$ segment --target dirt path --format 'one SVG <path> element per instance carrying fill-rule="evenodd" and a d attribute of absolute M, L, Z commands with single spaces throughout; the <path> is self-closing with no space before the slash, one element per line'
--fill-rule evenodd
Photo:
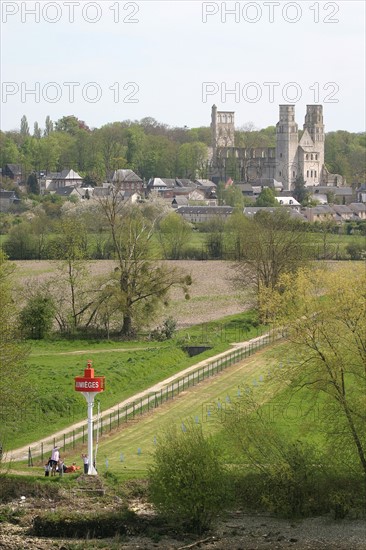
<path fill-rule="evenodd" d="M 20 461 L 27 460 L 29 455 L 29 449 L 33 458 L 39 455 L 43 443 L 43 453 L 49 453 L 54 446 L 54 442 L 65 441 L 65 443 L 71 442 L 76 431 L 81 430 L 85 423 L 85 419 L 50 435 L 35 442 L 30 443 L 17 449 L 8 451 L 3 458 L 3 462 Z M 146 398 L 153 393 L 162 391 L 176 380 L 181 379 L 200 368 L 208 367 L 215 360 L 225 357 L 232 353 L 233 348 L 195 364 L 156 384 L 145 390 L 134 395 L 106 410 L 101 413 L 101 418 L 108 417 L 112 414 L 116 414 L 116 410 L 127 406 L 131 403 Z M 234 349 L 246 349 L 266 339 L 269 335 L 265 334 L 244 342 L 231 344 Z M 63 436 L 70 436 L 65 438 Z"/>

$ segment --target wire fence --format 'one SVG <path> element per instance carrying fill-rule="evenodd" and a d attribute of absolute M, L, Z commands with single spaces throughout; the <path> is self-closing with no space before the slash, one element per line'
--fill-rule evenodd
<path fill-rule="evenodd" d="M 230 351 L 225 352 L 213 359 L 206 360 L 193 367 L 180 377 L 173 380 L 161 386 L 158 390 L 145 393 L 138 399 L 132 400 L 121 406 L 117 406 L 113 409 L 101 414 L 99 419 L 94 419 L 94 428 L 95 436 L 98 429 L 100 437 L 125 424 L 135 420 L 144 414 L 179 396 L 183 392 L 196 385 L 218 374 L 227 368 L 243 360 L 277 340 L 282 339 L 285 335 L 283 331 L 271 330 L 265 334 L 243 344 Z M 47 458 L 50 451 L 56 444 L 64 451 L 74 449 L 78 443 L 85 443 L 87 439 L 87 421 L 71 431 L 67 431 L 59 437 L 47 438 L 39 444 L 30 446 L 28 450 L 28 466 L 33 465 L 33 458 L 39 456 L 42 461 Z"/>

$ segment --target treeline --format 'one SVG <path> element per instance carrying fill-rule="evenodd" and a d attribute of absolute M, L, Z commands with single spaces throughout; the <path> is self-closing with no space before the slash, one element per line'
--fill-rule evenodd
<path fill-rule="evenodd" d="M 184 127 L 171 127 L 150 117 L 143 118 L 139 121 L 126 120 L 107 124 L 99 128 L 89 128 L 85 122 L 72 115 L 63 117 L 55 122 L 47 116 L 43 129 L 36 121 L 32 131 L 25 116 L 21 120 L 20 130 L 0 132 L 0 165 L 10 164 L 21 164 L 24 181 L 33 172 L 57 172 L 69 167 L 80 173 L 87 184 L 96 185 L 104 181 L 110 171 L 120 168 L 128 168 L 133 170 L 142 178 L 146 180 L 152 177 L 175 177 L 195 179 L 197 174 L 202 178 L 208 177 L 209 158 L 208 149 L 211 144 L 211 131 L 209 127 L 190 128 Z M 366 134 L 338 131 L 327 134 L 325 146 L 325 162 L 330 172 L 344 174 L 349 184 L 365 182 Z M 236 130 L 235 137 L 237 147 L 275 147 L 275 127 L 270 125 L 267 129 L 258 130 L 250 123 Z"/>

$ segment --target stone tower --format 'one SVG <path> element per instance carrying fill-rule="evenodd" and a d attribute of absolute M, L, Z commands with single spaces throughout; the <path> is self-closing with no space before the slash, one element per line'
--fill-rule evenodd
<path fill-rule="evenodd" d="M 280 105 L 279 120 L 276 126 L 276 171 L 274 176 L 276 180 L 282 182 L 284 190 L 290 190 L 294 183 L 298 174 L 299 169 L 298 162 L 298 126 L 295 120 L 295 105 Z"/>
<path fill-rule="evenodd" d="M 217 111 L 216 105 L 212 105 L 211 120 L 212 144 L 214 155 L 216 154 L 216 149 L 222 147 L 235 147 L 235 136 L 234 111 Z"/>
<path fill-rule="evenodd" d="M 312 142 L 311 150 L 306 151 L 304 166 L 303 170 L 304 174 L 304 179 L 310 184 L 319 184 L 322 179 L 322 174 L 324 163 L 324 153 L 325 133 L 323 119 L 323 109 L 322 105 L 307 105 L 307 109 L 303 128 L 304 132 L 303 137 L 307 132 L 310 137 Z"/>

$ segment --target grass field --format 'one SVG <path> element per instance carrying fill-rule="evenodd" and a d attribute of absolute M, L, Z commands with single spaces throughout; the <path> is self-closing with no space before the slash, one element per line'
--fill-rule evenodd
<path fill-rule="evenodd" d="M 173 423 L 184 431 L 190 422 L 202 424 L 205 434 L 218 434 L 222 427 L 222 422 L 236 401 L 239 405 L 247 387 L 251 389 L 259 403 L 263 403 L 263 407 L 270 406 L 275 396 L 287 387 L 281 375 L 281 360 L 285 354 L 290 353 L 290 347 L 280 344 L 269 349 L 259 352 L 238 364 L 228 368 L 220 374 L 191 388 L 172 401 L 166 403 L 154 411 L 126 424 L 121 428 L 114 430 L 101 438 L 98 449 L 98 473 L 110 472 L 119 478 L 144 477 L 151 462 L 156 442 L 167 427 Z M 68 451 L 64 454 L 66 463 L 75 461 L 80 464 L 80 453 L 85 451 L 86 445 L 77 444 L 74 450 Z M 296 423 L 292 418 L 292 425 L 298 430 L 302 431 L 304 418 L 298 414 Z M 277 408 L 280 420 L 286 419 L 283 409 Z M 230 444 L 224 451 L 230 462 Z M 228 445 L 223 437 L 222 445 Z"/>
<path fill-rule="evenodd" d="M 215 376 L 183 392 L 179 396 L 155 409 L 103 435 L 100 439 L 97 451 L 97 466 L 99 475 L 106 475 L 117 484 L 128 479 L 146 479 L 148 468 L 153 462 L 154 451 L 157 443 L 167 429 L 173 424 L 183 432 L 192 424 L 200 424 L 205 434 L 213 437 L 218 446 L 221 457 L 230 466 L 244 466 L 245 471 L 251 471 L 244 456 L 238 453 L 237 443 L 227 430 L 226 420 L 231 417 L 233 410 L 237 411 L 246 408 L 246 396 L 248 391 L 260 408 L 249 417 L 249 421 L 258 423 L 258 429 L 263 424 L 272 431 L 282 433 L 288 440 L 306 442 L 321 451 L 329 445 L 324 428 L 327 421 L 328 408 L 323 397 L 314 402 L 313 393 L 306 388 L 294 392 L 284 375 L 287 365 L 297 363 L 296 350 L 289 343 L 278 343 L 255 354 Z M 87 445 L 80 442 L 72 449 L 61 453 L 67 465 L 74 462 L 81 466 L 81 453 L 87 451 Z M 43 477 L 43 464 L 39 457 L 34 462 L 34 466 L 31 470 L 23 463 L 12 465 L 13 471 L 26 472 L 37 477 Z M 333 454 L 340 460 L 344 453 L 343 449 L 333 442 Z M 354 460 L 352 448 L 346 451 L 347 459 Z M 86 413 L 84 403 L 84 418 Z"/>
<path fill-rule="evenodd" d="M 264 327 L 257 326 L 256 317 L 252 311 L 221 320 L 185 329 L 178 332 L 175 338 L 166 342 L 104 342 L 36 341 L 32 342 L 31 352 L 26 364 L 26 380 L 29 391 L 23 404 L 20 404 L 16 414 L 10 418 L 6 416 L 6 407 L 0 405 L 0 413 L 5 421 L 2 430 L 6 447 L 12 449 L 44 437 L 77 421 L 85 418 L 84 400 L 74 391 L 74 376 L 82 376 L 88 360 L 92 359 L 96 374 L 106 376 L 107 391 L 100 395 L 101 408 L 104 410 L 172 375 L 206 358 L 230 348 L 231 341 L 244 340 L 257 336 Z M 211 348 L 196 357 L 190 357 L 182 347 L 195 343 L 202 343 Z"/>

